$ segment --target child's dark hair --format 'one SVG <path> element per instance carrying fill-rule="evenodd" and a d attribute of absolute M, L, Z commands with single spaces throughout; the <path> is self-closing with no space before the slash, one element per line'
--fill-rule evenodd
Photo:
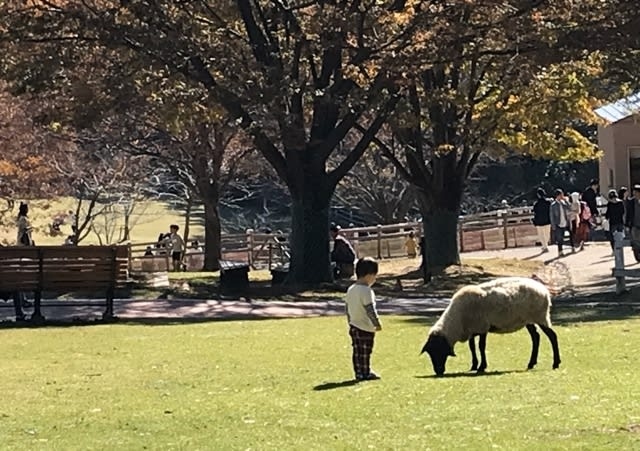
<path fill-rule="evenodd" d="M 377 275 L 379 268 L 378 262 L 372 258 L 366 257 L 358 260 L 356 264 L 355 270 L 357 278 L 361 278 L 370 275 Z"/>

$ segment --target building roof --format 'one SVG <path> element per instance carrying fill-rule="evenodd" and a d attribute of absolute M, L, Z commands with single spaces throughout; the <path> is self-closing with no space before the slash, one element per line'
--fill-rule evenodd
<path fill-rule="evenodd" d="M 614 123 L 624 119 L 636 113 L 640 112 L 640 91 L 630 96 L 599 108 L 594 111 L 596 115 L 609 122 Z"/>

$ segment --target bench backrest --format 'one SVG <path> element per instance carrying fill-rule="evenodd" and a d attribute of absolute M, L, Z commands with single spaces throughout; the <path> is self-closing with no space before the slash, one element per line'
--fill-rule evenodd
<path fill-rule="evenodd" d="M 0 291 L 53 291 L 60 290 L 109 289 L 124 285 L 128 278 L 128 248 L 124 246 L 47 246 L 24 247 L 15 246 L 11 247 L 0 247 Z"/>

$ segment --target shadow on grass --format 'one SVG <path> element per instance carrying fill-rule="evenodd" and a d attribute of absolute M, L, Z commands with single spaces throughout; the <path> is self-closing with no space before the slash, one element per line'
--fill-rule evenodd
<path fill-rule="evenodd" d="M 314 391 L 324 391 L 353 386 L 357 385 L 360 382 L 354 379 L 350 379 L 352 380 L 348 380 L 337 382 L 330 382 L 321 384 L 314 387 L 313 388 Z"/>
<path fill-rule="evenodd" d="M 438 376 L 434 374 L 430 375 L 425 375 L 415 376 L 416 379 L 433 379 L 456 378 L 471 378 L 480 377 L 497 376 L 511 374 L 523 373 L 528 372 L 525 370 L 506 370 L 502 371 L 489 371 L 480 373 L 473 371 L 474 372 L 447 373 L 441 376 Z"/>

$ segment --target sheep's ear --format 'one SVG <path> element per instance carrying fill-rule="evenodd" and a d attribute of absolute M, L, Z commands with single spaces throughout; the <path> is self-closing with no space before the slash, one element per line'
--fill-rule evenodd
<path fill-rule="evenodd" d="M 419 355 L 422 355 L 424 353 L 428 353 L 430 348 L 431 348 L 429 339 L 424 345 Z"/>

